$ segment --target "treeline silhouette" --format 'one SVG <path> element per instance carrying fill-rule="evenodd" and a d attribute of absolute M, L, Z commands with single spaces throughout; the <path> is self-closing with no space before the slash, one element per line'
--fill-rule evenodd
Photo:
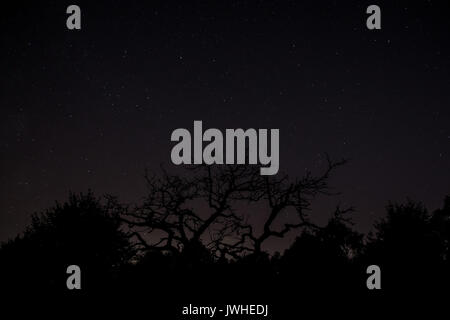
<path fill-rule="evenodd" d="M 146 175 L 149 191 L 141 205 L 122 205 L 117 198 L 110 196 L 98 198 L 91 192 L 84 194 L 71 194 L 68 200 L 33 216 L 31 223 L 23 233 L 0 245 L 0 273 L 2 289 L 17 292 L 57 293 L 61 295 L 83 295 L 95 297 L 99 293 L 115 293 L 126 295 L 144 292 L 149 301 L 170 301 L 184 303 L 188 301 L 219 301 L 230 303 L 251 297 L 256 303 L 266 303 L 306 295 L 332 293 L 340 296 L 344 293 L 366 296 L 373 293 L 366 288 L 366 268 L 373 264 L 380 266 L 382 273 L 381 280 L 383 293 L 431 292 L 436 290 L 449 291 L 450 196 L 446 197 L 442 208 L 430 212 L 419 202 L 409 201 L 402 204 L 388 203 L 385 216 L 376 223 L 372 234 L 364 235 L 355 230 L 351 221 L 352 208 L 336 208 L 325 225 L 317 225 L 312 219 L 311 201 L 318 196 L 333 194 L 327 182 L 331 172 L 345 162 L 328 161 L 327 169 L 317 177 L 307 172 L 303 178 L 292 180 L 285 176 L 276 178 L 260 176 L 259 171 L 247 166 L 221 167 L 199 167 L 183 175 L 172 175 L 164 171 L 158 176 Z M 297 234 L 296 238 L 283 253 L 268 254 L 264 248 L 267 239 L 284 237 L 289 233 Z M 82 273 L 82 290 L 69 291 L 66 286 L 66 267 L 73 264 L 80 266 Z"/>

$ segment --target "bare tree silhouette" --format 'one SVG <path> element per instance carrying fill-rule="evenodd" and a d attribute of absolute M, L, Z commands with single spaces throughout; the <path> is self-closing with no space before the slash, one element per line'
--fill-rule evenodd
<path fill-rule="evenodd" d="M 338 167 L 344 164 L 345 160 L 334 162 L 327 156 L 327 166 L 322 174 L 316 176 L 307 171 L 302 178 L 291 180 L 287 175 L 276 177 L 261 176 L 258 169 L 253 166 L 198 166 L 183 177 L 169 174 L 163 169 L 163 175 L 159 177 L 146 175 L 148 193 L 143 204 L 125 212 L 121 217 L 133 233 L 142 251 L 159 251 L 177 253 L 188 251 L 195 246 L 203 246 L 211 250 L 216 257 L 237 257 L 247 254 L 260 254 L 264 243 L 271 237 L 283 238 L 289 231 L 304 227 L 309 228 L 318 228 L 309 217 L 310 202 L 319 195 L 332 195 L 328 182 L 330 174 Z M 255 225 L 251 221 L 254 216 L 265 211 L 269 213 L 262 224 L 262 232 L 257 232 Z M 288 219 L 282 214 L 290 210 L 293 212 Z M 245 205 L 246 210 L 238 210 Z M 336 215 L 337 220 L 342 215 Z"/>

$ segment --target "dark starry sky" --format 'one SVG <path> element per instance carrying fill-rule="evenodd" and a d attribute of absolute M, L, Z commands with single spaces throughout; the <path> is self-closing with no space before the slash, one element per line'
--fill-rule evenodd
<path fill-rule="evenodd" d="M 388 200 L 403 201 L 408 197 L 422 201 L 432 209 L 439 207 L 450 188 L 450 96 L 449 3 L 445 1 L 339 1 L 155 1 L 91 2 L 41 1 L 3 6 L 1 11 L 0 160 L 0 242 L 24 230 L 31 213 L 65 199 L 69 191 L 86 191 L 89 187 L 97 194 L 112 193 L 127 201 L 137 201 L 145 194 L 143 169 L 158 170 L 160 163 L 170 167 L 171 131 L 180 127 L 191 129 L 194 120 L 203 120 L 204 127 L 231 128 L 280 128 L 280 170 L 294 176 L 302 174 L 306 168 L 316 171 L 322 167 L 324 151 L 334 157 L 352 160 L 332 178 L 332 184 L 342 195 L 316 203 L 319 214 L 338 202 L 356 207 L 355 220 L 360 231 L 368 231 L 374 220 L 382 215 Z M 374 3 L 382 8 L 382 31 L 368 31 L 365 25 L 367 6 Z M 66 27 L 66 6 L 77 3 L 82 9 L 82 31 L 69 31 Z"/>

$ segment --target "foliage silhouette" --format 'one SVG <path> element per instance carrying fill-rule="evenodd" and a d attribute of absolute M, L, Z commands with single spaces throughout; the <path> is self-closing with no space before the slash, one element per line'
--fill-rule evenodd
<path fill-rule="evenodd" d="M 362 260 L 372 264 L 378 264 L 384 272 L 385 287 L 394 291 L 417 292 L 423 292 L 428 289 L 444 289 L 448 284 L 448 228 L 450 212 L 449 207 L 449 197 L 447 197 L 443 209 L 436 210 L 434 213 L 430 214 L 421 203 L 417 203 L 410 200 L 404 204 L 389 204 L 386 209 L 387 213 L 386 217 L 377 222 L 375 226 L 376 232 L 369 237 Z"/>
<path fill-rule="evenodd" d="M 122 231 L 114 199 L 110 198 L 103 203 L 89 192 L 85 194 L 71 194 L 68 201 L 62 204 L 58 203 L 53 207 L 42 213 L 33 215 L 31 224 L 24 233 L 2 245 L 0 252 L 0 262 L 3 284 L 18 290 L 36 290 L 41 291 L 66 289 L 66 268 L 71 264 L 79 265 L 83 273 L 82 287 L 91 290 L 108 287 L 124 264 L 128 263 L 134 252 L 127 233 Z"/>

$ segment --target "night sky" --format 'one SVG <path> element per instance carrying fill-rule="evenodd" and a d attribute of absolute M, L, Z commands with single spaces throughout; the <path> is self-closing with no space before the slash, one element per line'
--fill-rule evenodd
<path fill-rule="evenodd" d="M 158 171 L 161 164 L 170 169 L 171 132 L 178 127 L 192 130 L 194 120 L 202 120 L 204 128 L 280 128 L 280 170 L 294 177 L 303 174 L 306 168 L 318 173 L 324 164 L 324 152 L 337 159 L 347 158 L 351 161 L 333 176 L 331 183 L 341 195 L 315 203 L 317 215 L 323 214 L 339 202 L 357 207 L 354 217 L 358 230 L 368 232 L 374 220 L 382 216 L 388 201 L 422 200 L 430 209 L 438 208 L 450 190 L 450 62 L 448 1 L 240 1 L 153 1 L 93 2 L 40 1 L 3 6 L 1 12 L 0 73 L 0 242 L 24 230 L 32 213 L 66 199 L 69 191 L 79 192 L 91 189 L 98 195 L 112 193 L 125 202 L 139 201 L 145 194 L 144 170 Z M 369 31 L 366 27 L 366 7 L 371 4 L 380 5 L 382 13 L 382 30 Z M 66 7 L 74 3 L 81 7 L 82 30 L 72 32 L 66 28 Z"/>

